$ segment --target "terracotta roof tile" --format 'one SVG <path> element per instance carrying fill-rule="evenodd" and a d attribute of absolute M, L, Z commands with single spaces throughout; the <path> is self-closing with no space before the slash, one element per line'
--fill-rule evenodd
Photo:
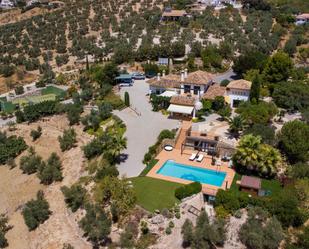
<path fill-rule="evenodd" d="M 171 104 L 180 105 L 190 106 L 194 106 L 196 99 L 192 97 L 180 95 L 176 95 L 172 97 L 170 101 Z"/>
<path fill-rule="evenodd" d="M 261 189 L 261 179 L 256 177 L 246 176 L 242 176 L 240 185 L 243 187 L 245 187 L 255 189 Z"/>
<path fill-rule="evenodd" d="M 205 99 L 213 100 L 216 98 L 214 97 L 220 96 L 224 96 L 226 91 L 226 87 L 221 86 L 218 84 L 213 84 L 215 85 L 211 85 L 203 96 L 202 98 Z"/>
<path fill-rule="evenodd" d="M 165 76 L 160 77 L 160 80 L 157 79 L 157 77 L 151 78 L 153 79 L 148 80 L 149 85 L 154 86 L 168 88 L 179 88 L 182 84 L 186 84 L 203 85 L 213 81 L 213 79 L 212 74 L 199 70 L 200 71 L 193 72 L 188 74 L 188 76 L 183 80 L 185 81 L 181 81 L 181 75 L 171 74 Z"/>
<path fill-rule="evenodd" d="M 172 11 L 167 11 L 163 12 L 162 16 L 165 17 L 178 17 L 185 16 L 187 14 L 185 10 L 170 10 Z"/>
<path fill-rule="evenodd" d="M 250 90 L 251 88 L 252 82 L 242 79 L 238 80 L 235 80 L 230 82 L 227 86 L 227 88 L 239 89 Z"/>

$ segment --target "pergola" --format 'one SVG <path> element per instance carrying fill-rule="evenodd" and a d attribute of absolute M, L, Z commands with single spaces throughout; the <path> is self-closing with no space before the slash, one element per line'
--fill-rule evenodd
<path fill-rule="evenodd" d="M 206 149 L 212 154 L 210 155 L 215 155 L 217 152 L 218 141 L 205 138 L 197 137 L 187 137 L 181 146 L 181 153 L 182 155 L 185 148 L 186 147 L 188 147 L 193 148 L 199 152 L 200 152 Z M 207 147 L 203 146 L 204 143 L 207 143 Z M 194 143 L 192 143 L 188 142 L 190 141 Z M 197 144 L 194 142 L 198 142 Z"/>

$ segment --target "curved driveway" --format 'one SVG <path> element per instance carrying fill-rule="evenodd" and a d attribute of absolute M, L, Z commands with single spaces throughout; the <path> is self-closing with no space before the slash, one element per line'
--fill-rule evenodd
<path fill-rule="evenodd" d="M 114 111 L 114 114 L 120 117 L 125 123 L 127 127 L 127 130 L 125 134 L 128 140 L 127 145 L 127 149 L 122 153 L 128 157 L 117 166 L 121 175 L 125 175 L 128 177 L 138 176 L 145 166 L 142 162 L 143 158 L 149 147 L 155 143 L 160 132 L 164 129 L 172 129 L 177 127 L 180 121 L 168 119 L 168 117 L 163 115 L 159 112 L 153 112 L 150 104 L 146 95 L 149 91 L 149 85 L 144 81 L 136 81 L 132 87 L 123 87 L 120 92 L 123 97 L 125 90 L 130 94 L 130 102 L 133 109 L 136 109 L 137 113 L 129 108 L 127 108 L 121 111 Z M 140 116 L 136 114 L 140 112 Z"/>

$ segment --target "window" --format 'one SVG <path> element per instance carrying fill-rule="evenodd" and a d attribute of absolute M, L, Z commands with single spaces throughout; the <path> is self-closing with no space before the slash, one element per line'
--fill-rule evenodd
<path fill-rule="evenodd" d="M 194 86 L 194 95 L 198 95 L 199 94 L 201 89 L 200 86 Z"/>
<path fill-rule="evenodd" d="M 191 86 L 189 85 L 184 85 L 184 93 L 190 93 L 191 91 Z"/>

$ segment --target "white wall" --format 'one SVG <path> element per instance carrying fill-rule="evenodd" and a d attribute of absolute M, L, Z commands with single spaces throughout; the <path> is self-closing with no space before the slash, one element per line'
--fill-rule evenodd
<path fill-rule="evenodd" d="M 230 102 L 231 107 L 233 107 L 233 104 L 234 100 L 247 101 L 249 100 L 250 90 L 245 90 L 233 89 L 229 89 L 227 93 L 228 97 L 229 95 L 230 100 L 231 104 Z"/>

